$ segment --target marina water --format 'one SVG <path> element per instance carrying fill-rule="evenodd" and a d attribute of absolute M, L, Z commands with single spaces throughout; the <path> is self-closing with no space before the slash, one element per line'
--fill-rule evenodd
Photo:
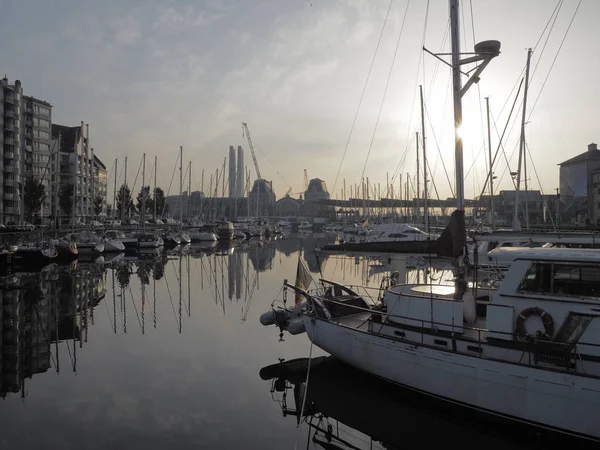
<path fill-rule="evenodd" d="M 343 448 L 397 448 L 402 442 L 413 443 L 409 448 L 431 448 L 440 436 L 430 431 L 432 425 L 459 440 L 468 432 L 470 442 L 492 448 L 535 448 L 538 434 L 525 429 L 516 440 L 508 426 L 478 423 L 477 418 L 410 397 L 404 391 L 330 359 L 314 367 L 314 379 L 305 390 L 306 360 L 310 356 L 321 362 L 325 354 L 306 339 L 281 338 L 277 327 L 260 327 L 258 318 L 281 293 L 282 280 L 295 278 L 298 258 L 303 258 L 315 282 L 322 276 L 346 284 L 378 286 L 391 269 L 403 268 L 401 281 L 440 280 L 453 276 L 447 267 L 429 266 L 427 259 L 385 255 L 375 257 L 319 253 L 317 249 L 335 239 L 325 234 L 292 234 L 285 239 L 248 241 L 229 247 L 187 247 L 168 252 L 119 257 L 114 260 L 47 267 L 40 273 L 19 273 L 2 291 L 2 362 L 0 420 L 0 448 L 129 448 L 159 449 L 166 448 L 265 449 L 306 448 L 323 448 L 323 442 Z M 266 380 L 261 369 L 287 362 L 300 357 L 299 370 L 288 380 Z M 303 409 L 293 394 L 294 383 L 309 393 Z M 297 429 L 300 410 L 305 418 Z M 384 391 L 386 402 L 378 401 Z M 295 302 L 290 292 L 288 304 Z"/>

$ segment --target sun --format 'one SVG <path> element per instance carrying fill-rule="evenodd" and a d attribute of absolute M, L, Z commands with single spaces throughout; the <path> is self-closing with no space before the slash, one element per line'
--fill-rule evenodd
<path fill-rule="evenodd" d="M 481 130 L 478 128 L 478 124 L 475 124 L 467 121 L 463 121 L 463 122 L 456 130 L 457 135 L 463 140 L 472 140 L 477 138 L 481 134 Z"/>

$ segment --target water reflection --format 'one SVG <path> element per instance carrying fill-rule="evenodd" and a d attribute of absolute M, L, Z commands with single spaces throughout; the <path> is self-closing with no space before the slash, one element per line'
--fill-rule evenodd
<path fill-rule="evenodd" d="M 53 367 L 57 373 L 61 371 L 61 361 L 66 355 L 60 353 L 58 343 L 64 342 L 68 353 L 68 365 L 73 371 L 77 371 L 77 349 L 82 347 L 88 338 L 88 329 L 94 322 L 94 309 L 105 296 L 106 289 L 103 269 L 95 265 L 72 265 L 62 268 L 54 265 L 38 273 L 28 274 L 18 274 L 7 281 L 0 293 L 0 307 L 1 319 L 0 348 L 1 355 L 0 396 L 5 398 L 7 394 L 20 392 L 22 397 L 26 397 L 26 380 L 31 378 L 36 374 L 45 373 Z"/>
<path fill-rule="evenodd" d="M 436 448 L 445 443 L 449 448 L 462 447 L 466 439 L 472 448 L 499 449 L 567 448 L 574 444 L 578 448 L 594 448 L 592 443 L 534 429 L 526 425 L 507 421 L 435 399 L 392 384 L 357 370 L 331 357 L 312 358 L 310 368 L 307 357 L 282 362 L 263 367 L 260 371 L 260 379 L 270 380 L 270 392 L 273 400 L 278 403 L 283 417 L 292 416 L 301 428 L 306 448 L 341 449 L 403 449 L 409 444 L 410 449 L 427 449 Z M 307 372 L 310 370 L 310 376 L 307 383 Z"/>

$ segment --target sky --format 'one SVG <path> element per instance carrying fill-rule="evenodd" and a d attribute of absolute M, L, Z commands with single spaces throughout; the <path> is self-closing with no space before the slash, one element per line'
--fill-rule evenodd
<path fill-rule="evenodd" d="M 117 183 L 123 183 L 124 156 L 128 157 L 128 184 L 132 186 L 145 152 L 148 176 L 158 156 L 157 183 L 172 194 L 179 190 L 177 155 L 182 145 L 184 167 L 191 161 L 193 190 L 209 191 L 211 178 L 222 167 L 230 145 L 243 145 L 252 180 L 256 175 L 240 123 L 248 123 L 262 177 L 271 180 L 278 198 L 290 192 L 293 197 L 304 190 L 304 168 L 310 178 L 322 178 L 334 198 L 355 196 L 353 190 L 364 178 L 384 196 L 389 182 L 395 198 L 409 176 L 413 187 L 416 171 L 415 132 L 421 129 L 418 87 L 423 86 L 426 115 L 425 140 L 432 182 L 429 187 L 432 197 L 449 198 L 454 190 L 453 126 L 449 68 L 421 49 L 423 45 L 433 52 L 448 52 L 448 0 L 102 0 L 0 0 L 0 70 L 11 82 L 20 78 L 25 93 L 52 103 L 54 123 L 75 126 L 82 121 L 89 123 L 91 145 L 109 170 L 109 197 L 115 175 L 114 164 L 118 157 Z M 558 185 L 558 163 L 587 150 L 587 144 L 600 140 L 596 111 L 600 98 L 600 89 L 596 89 L 600 64 L 596 18 L 600 16 L 600 2 L 591 0 L 466 0 L 461 2 L 462 50 L 472 51 L 473 43 L 494 38 L 502 43 L 501 54 L 484 70 L 480 81 L 463 97 L 465 189 L 468 199 L 480 195 L 488 169 L 485 97 L 489 97 L 492 125 L 492 147 L 495 152 L 525 66 L 528 47 L 533 48 L 526 129 L 529 188 L 552 194 Z M 518 100 L 495 167 L 496 191 L 514 188 L 509 173 L 516 171 L 522 95 Z M 134 190 L 141 187 L 141 171 Z"/>

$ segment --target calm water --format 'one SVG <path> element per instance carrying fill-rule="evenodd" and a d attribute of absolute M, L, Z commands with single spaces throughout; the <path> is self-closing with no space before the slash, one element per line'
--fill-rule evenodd
<path fill-rule="evenodd" d="M 313 235 L 282 240 L 244 243 L 232 248 L 201 249 L 195 246 L 179 252 L 123 259 L 104 263 L 80 263 L 69 267 L 51 268 L 35 274 L 18 274 L 20 289 L 0 290 L 2 309 L 0 402 L 1 448 L 131 448 L 150 449 L 197 448 L 282 449 L 323 447 L 328 441 L 340 448 L 399 448 L 404 441 L 413 448 L 429 448 L 438 443 L 439 435 L 431 432 L 431 426 L 460 443 L 468 433 L 470 443 L 493 448 L 522 448 L 501 436 L 503 429 L 474 429 L 472 418 L 435 406 L 426 408 L 397 389 L 329 359 L 316 363 L 306 402 L 306 421 L 297 429 L 298 392 L 302 392 L 305 372 L 299 370 L 271 380 L 260 370 L 283 359 L 307 358 L 311 347 L 306 336 L 285 336 L 281 343 L 277 328 L 260 326 L 258 318 L 278 295 L 284 277 L 294 281 L 299 251 L 316 279 L 321 275 L 347 283 L 378 285 L 391 264 L 386 258 L 358 258 L 335 255 L 317 257 L 313 249 L 326 243 L 327 237 Z M 423 260 L 408 260 L 405 279 L 417 281 L 426 277 Z M 448 275 L 444 268 L 428 273 L 435 281 Z M 313 347 L 312 357 L 324 356 L 323 352 Z M 281 374 L 276 367 L 268 373 Z"/>

